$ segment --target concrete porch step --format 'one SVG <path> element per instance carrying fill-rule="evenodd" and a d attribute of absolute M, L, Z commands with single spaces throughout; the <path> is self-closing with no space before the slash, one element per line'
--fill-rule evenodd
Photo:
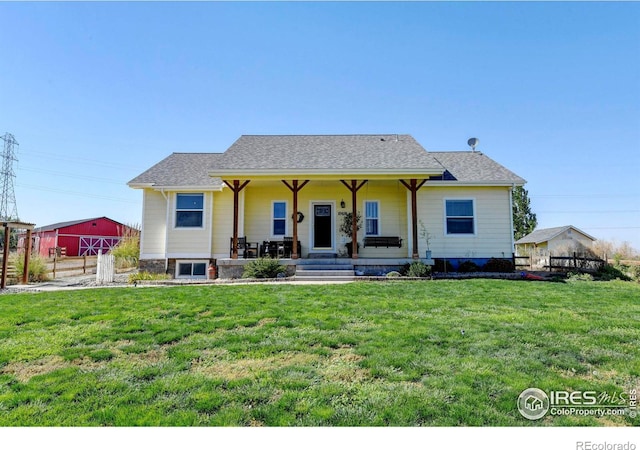
<path fill-rule="evenodd" d="M 301 281 L 322 282 L 351 282 L 355 280 L 355 276 L 301 276 L 297 275 L 294 277 L 296 281 Z"/>
<path fill-rule="evenodd" d="M 298 276 L 354 276 L 355 272 L 353 269 L 349 270 L 301 270 L 297 269 L 295 274 Z"/>
<path fill-rule="evenodd" d="M 297 265 L 296 268 L 297 271 L 325 271 L 330 270 L 349 271 L 353 271 L 354 269 L 353 265 L 349 264 L 307 264 L 305 265 Z"/>
<path fill-rule="evenodd" d="M 339 256 L 335 253 L 309 253 L 307 257 L 309 259 L 335 259 Z"/>
<path fill-rule="evenodd" d="M 353 265 L 347 264 L 303 264 L 298 266 L 297 264 L 295 278 L 300 281 L 353 281 L 355 278 L 355 273 Z"/>

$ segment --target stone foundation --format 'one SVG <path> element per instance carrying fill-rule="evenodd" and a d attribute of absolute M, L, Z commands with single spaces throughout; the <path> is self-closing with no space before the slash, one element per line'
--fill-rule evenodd
<path fill-rule="evenodd" d="M 140 259 L 138 265 L 139 270 L 150 273 L 161 274 L 165 273 L 165 259 Z"/>
<path fill-rule="evenodd" d="M 227 259 L 222 260 L 217 260 L 217 277 L 221 279 L 237 279 L 242 277 L 244 270 L 244 266 L 253 260 L 249 259 L 239 259 L 235 260 Z M 289 277 L 295 275 L 296 269 L 295 265 L 290 264 L 290 260 L 280 260 L 280 264 L 286 267 L 286 276 Z"/>
<path fill-rule="evenodd" d="M 176 259 L 169 259 L 167 264 L 167 268 L 166 273 L 170 275 L 172 277 L 170 278 L 175 278 L 176 271 L 176 267 L 177 263 L 176 264 Z"/>

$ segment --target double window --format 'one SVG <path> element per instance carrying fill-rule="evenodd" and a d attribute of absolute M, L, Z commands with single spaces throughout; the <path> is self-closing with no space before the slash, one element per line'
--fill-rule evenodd
<path fill-rule="evenodd" d="M 455 200 L 445 200 L 446 233 L 447 235 L 458 234 L 475 234 L 474 201 L 471 199 L 457 199 Z"/>
<path fill-rule="evenodd" d="M 204 194 L 200 193 L 194 194 L 190 194 L 178 193 L 176 199 L 176 228 L 201 228 L 203 225 L 204 199 Z"/>
<path fill-rule="evenodd" d="M 370 236 L 374 236 L 379 235 L 379 201 L 365 201 L 365 231 L 366 235 Z"/>
<path fill-rule="evenodd" d="M 272 209 L 272 236 L 284 236 L 286 233 L 286 215 L 287 207 L 286 202 L 282 201 L 274 201 Z"/>
<path fill-rule="evenodd" d="M 202 278 L 206 277 L 207 264 L 203 262 L 178 262 L 178 270 L 177 277 L 194 278 Z"/>

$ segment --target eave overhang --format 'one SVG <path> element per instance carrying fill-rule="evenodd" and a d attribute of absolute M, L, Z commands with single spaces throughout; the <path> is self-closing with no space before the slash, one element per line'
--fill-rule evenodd
<path fill-rule="evenodd" d="M 453 187 L 457 186 L 462 187 L 506 187 L 523 186 L 527 181 L 517 182 L 505 180 L 503 181 L 453 181 L 449 180 L 445 181 L 439 180 L 428 180 L 423 187 L 436 187 L 440 186 L 445 187 Z"/>
<path fill-rule="evenodd" d="M 199 185 L 158 185 L 151 183 L 134 183 L 132 184 L 128 184 L 129 187 L 135 189 L 150 189 L 158 191 L 184 191 L 195 192 L 212 191 L 217 192 L 222 191 L 224 185 L 220 184 L 207 186 Z"/>
<path fill-rule="evenodd" d="M 360 169 L 311 170 L 305 169 L 260 169 L 248 171 L 228 170 L 218 170 L 209 172 L 209 176 L 226 179 L 262 180 L 300 179 L 319 180 L 329 180 L 352 179 L 352 178 L 373 180 L 376 179 L 382 180 L 395 179 L 408 179 L 413 178 L 422 179 L 442 175 L 444 169 L 439 168 L 403 169 L 384 170 Z"/>

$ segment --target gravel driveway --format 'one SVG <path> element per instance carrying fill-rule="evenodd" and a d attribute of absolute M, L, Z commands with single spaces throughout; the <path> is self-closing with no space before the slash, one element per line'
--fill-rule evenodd
<path fill-rule="evenodd" d="M 25 285 L 18 284 L 7 286 L 1 293 L 5 294 L 23 292 L 41 292 L 101 287 L 108 287 L 129 286 L 128 281 L 130 273 L 123 273 L 114 275 L 114 283 L 98 284 L 96 281 L 96 275 L 92 274 L 62 277 L 39 283 L 32 283 Z"/>

